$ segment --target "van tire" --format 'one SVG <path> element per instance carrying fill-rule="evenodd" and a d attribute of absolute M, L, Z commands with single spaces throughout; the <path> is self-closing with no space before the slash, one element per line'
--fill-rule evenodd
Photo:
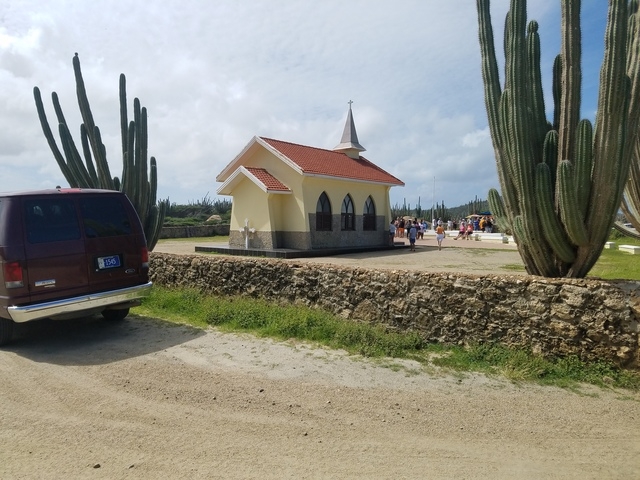
<path fill-rule="evenodd" d="M 11 319 L 0 318 L 0 345 L 4 345 L 10 342 L 12 338 L 14 323 Z"/>
<path fill-rule="evenodd" d="M 105 319 L 109 321 L 120 321 L 127 317 L 129 313 L 129 307 L 124 309 L 117 309 L 105 310 L 101 313 Z"/>

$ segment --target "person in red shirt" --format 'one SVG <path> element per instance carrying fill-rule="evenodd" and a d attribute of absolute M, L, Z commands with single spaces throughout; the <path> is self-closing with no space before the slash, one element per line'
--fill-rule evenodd
<path fill-rule="evenodd" d="M 469 222 L 466 229 L 465 236 L 466 240 L 469 240 L 469 237 L 472 235 L 474 230 L 471 222 Z"/>

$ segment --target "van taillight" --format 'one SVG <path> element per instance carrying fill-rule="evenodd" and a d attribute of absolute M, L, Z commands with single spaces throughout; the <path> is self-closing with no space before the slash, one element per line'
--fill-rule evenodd
<path fill-rule="evenodd" d="M 149 252 L 147 247 L 143 247 L 141 251 L 141 255 L 142 267 L 148 268 L 149 256 Z"/>
<path fill-rule="evenodd" d="M 14 288 L 23 287 L 23 272 L 22 267 L 19 262 L 10 262 L 4 263 L 3 267 L 5 283 L 6 288 Z"/>

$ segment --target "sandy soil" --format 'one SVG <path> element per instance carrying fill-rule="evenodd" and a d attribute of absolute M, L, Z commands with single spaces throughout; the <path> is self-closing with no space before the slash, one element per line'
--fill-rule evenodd
<path fill-rule="evenodd" d="M 61 322 L 44 321 L 18 325 L 15 342 L 0 350 L 0 479 L 159 479 L 303 479 L 441 479 L 640 479 L 640 394 L 585 387 L 579 392 L 539 386 L 521 386 L 477 375 L 452 376 L 408 362 L 389 360 L 375 362 L 297 343 L 273 341 L 173 325 L 154 319 L 131 317 L 117 324 L 94 318 Z"/>

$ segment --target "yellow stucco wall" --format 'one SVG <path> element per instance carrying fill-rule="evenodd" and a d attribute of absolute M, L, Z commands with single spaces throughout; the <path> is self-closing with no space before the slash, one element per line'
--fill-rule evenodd
<path fill-rule="evenodd" d="M 257 185 L 245 177 L 235 188 L 233 193 L 232 214 L 230 224 L 230 230 L 237 231 L 245 226 L 245 219 L 249 219 L 249 227 L 254 228 L 259 231 L 273 231 L 267 198 L 267 194 L 260 189 Z"/>

